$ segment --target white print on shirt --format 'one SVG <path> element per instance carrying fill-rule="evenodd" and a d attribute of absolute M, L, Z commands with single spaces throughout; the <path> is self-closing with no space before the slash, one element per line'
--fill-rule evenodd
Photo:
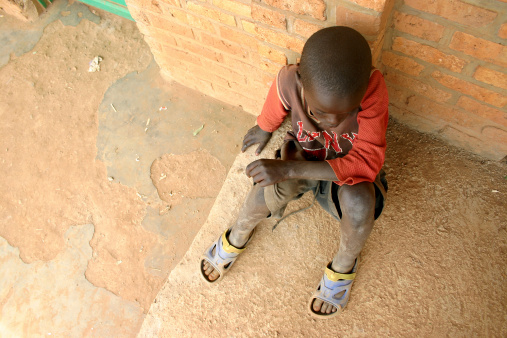
<path fill-rule="evenodd" d="M 298 142 L 312 142 L 318 137 L 322 136 L 325 141 L 325 149 L 333 149 L 336 153 L 340 153 L 343 151 L 339 144 L 338 135 L 332 130 L 330 134 L 328 131 L 316 132 L 312 132 L 304 130 L 302 120 L 297 122 L 298 127 L 297 138 Z M 339 136 L 353 144 L 357 134 L 352 132 L 350 133 L 344 133 Z"/>
<path fill-rule="evenodd" d="M 352 136 L 352 137 L 348 135 L 350 134 L 345 133 L 339 136 L 341 137 L 347 140 L 348 140 L 352 145 L 355 139 L 358 134 L 351 132 Z"/>

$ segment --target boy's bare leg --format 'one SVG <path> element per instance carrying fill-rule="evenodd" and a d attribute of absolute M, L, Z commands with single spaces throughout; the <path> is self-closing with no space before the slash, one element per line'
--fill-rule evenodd
<path fill-rule="evenodd" d="M 364 246 L 367 239 L 373 227 L 374 222 L 375 194 L 373 183 L 364 182 L 354 185 L 344 185 L 339 189 L 338 196 L 342 213 L 340 230 L 341 234 L 339 251 L 334 258 L 331 267 L 335 272 L 344 273 L 349 273 L 352 269 L 359 254 Z M 314 299 L 313 308 L 316 312 L 327 313 L 335 312 L 338 309 L 330 304 L 319 299 Z M 336 295 L 340 297 L 344 293 Z"/>
<path fill-rule="evenodd" d="M 236 247 L 239 248 L 243 247 L 246 243 L 251 233 L 258 223 L 266 218 L 270 215 L 270 212 L 266 205 L 264 198 L 264 189 L 258 185 L 254 185 L 247 197 L 239 213 L 238 218 L 232 228 L 228 239 L 231 244 Z M 203 270 L 211 281 L 216 280 L 219 276 L 219 274 L 208 262 L 204 262 Z"/>

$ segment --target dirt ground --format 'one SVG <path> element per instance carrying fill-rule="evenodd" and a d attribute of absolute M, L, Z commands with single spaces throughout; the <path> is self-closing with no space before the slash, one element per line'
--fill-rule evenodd
<path fill-rule="evenodd" d="M 239 148 L 242 136 L 256 119 L 251 115 L 178 85 L 164 82 L 148 48 L 134 23 L 76 2 L 56 1 L 36 24 L 23 24 L 5 15 L 0 18 L 0 146 L 0 187 L 0 276 L 0 336 L 43 334 L 59 334 L 77 336 L 85 334 L 135 336 L 150 305 L 172 268 L 180 259 L 205 220 Z M 89 62 L 96 56 L 101 56 L 100 71 L 89 72 Z M 187 178 L 198 179 L 189 184 Z"/>
<path fill-rule="evenodd" d="M 505 164 L 493 163 L 445 144 L 435 138 L 414 131 L 391 120 L 388 132 L 388 149 L 385 167 L 389 184 L 387 204 L 383 214 L 377 221 L 363 251 L 348 306 L 336 319 L 316 320 L 308 314 L 307 303 L 321 278 L 326 265 L 338 249 L 339 225 L 317 205 L 286 219 L 272 232 L 273 220 L 267 220 L 261 223 L 247 249 L 219 284 L 209 285 L 202 280 L 199 270 L 200 258 L 203 252 L 235 218 L 251 183 L 244 175 L 244 167 L 257 157 L 251 151 L 238 156 L 208 217 L 183 259 L 174 269 L 153 303 L 140 331 L 140 337 L 194 337 L 204 334 L 209 337 L 264 337 L 375 336 L 460 337 L 465 336 L 504 337 L 507 333 L 507 285 L 506 281 L 507 225 L 506 197 L 507 185 Z M 290 205 L 286 213 L 311 205 L 311 193 Z M 283 137 L 280 132 L 266 153 L 272 153 Z"/>
<path fill-rule="evenodd" d="M 381 336 L 418 334 L 424 336 L 507 336 L 507 207 L 507 164 L 488 161 L 390 121 L 386 165 L 389 187 L 387 205 L 362 254 L 362 262 L 348 308 L 337 320 L 323 322 L 310 319 L 306 312 L 306 301 L 320 279 L 323 267 L 336 251 L 339 226 L 317 206 L 290 217 L 271 234 L 269 220 L 262 224 L 250 247 L 221 285 L 211 288 L 200 282 L 197 268 L 200 254 L 234 218 L 250 184 L 243 167 L 256 157 L 250 152 L 237 156 L 242 136 L 255 120 L 252 115 L 161 79 L 148 47 L 133 22 L 74 3 L 57 0 L 37 24 L 23 24 L 3 15 L 0 24 L 0 222 L 0 336 L 55 335 L 135 336 L 141 328 L 141 336 L 217 336 L 226 332 L 232 336 L 317 336 L 325 332 L 334 336 Z M 88 72 L 89 63 L 96 55 L 103 58 L 98 72 Z M 309 204 L 308 195 L 288 211 Z"/>

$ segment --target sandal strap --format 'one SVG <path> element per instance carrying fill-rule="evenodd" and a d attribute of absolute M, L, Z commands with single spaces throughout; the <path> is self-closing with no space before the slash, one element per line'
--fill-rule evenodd
<path fill-rule="evenodd" d="M 228 239 L 227 238 L 227 234 L 229 230 L 226 230 L 222 235 L 222 244 L 223 244 L 222 248 L 225 252 L 230 253 L 235 253 L 239 254 L 243 252 L 246 248 L 247 247 L 241 248 L 242 249 L 236 247 L 229 243 Z"/>
<path fill-rule="evenodd" d="M 326 275 L 329 280 L 335 282 L 339 280 L 354 280 L 356 275 L 357 265 L 359 260 L 360 259 L 356 258 L 355 263 L 353 267 L 351 272 L 346 274 L 336 272 L 330 268 L 332 263 L 331 261 L 327 266 L 325 270 Z"/>
<path fill-rule="evenodd" d="M 344 274 L 335 272 L 329 268 L 326 268 L 325 271 L 327 278 L 332 281 L 335 282 L 339 280 L 354 280 L 355 278 L 356 273 L 354 272 L 355 273 Z"/>

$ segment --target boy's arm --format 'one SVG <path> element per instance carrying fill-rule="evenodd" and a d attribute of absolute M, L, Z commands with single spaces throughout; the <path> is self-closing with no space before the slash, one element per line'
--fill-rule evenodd
<path fill-rule="evenodd" d="M 267 132 L 273 132 L 280 127 L 291 108 L 284 98 L 282 104 L 282 98 L 279 86 L 280 84 L 280 76 L 284 76 L 286 73 L 286 66 L 280 70 L 280 71 L 271 86 L 261 112 L 257 119 L 257 123 L 261 129 Z"/>
<path fill-rule="evenodd" d="M 337 177 L 331 166 L 325 161 L 307 161 L 285 160 L 260 159 L 249 164 L 246 169 L 246 173 L 248 177 L 252 177 L 254 182 L 259 184 L 262 187 L 274 184 L 289 179 L 307 179 L 331 181 L 337 181 Z"/>
<path fill-rule="evenodd" d="M 362 110 L 358 115 L 358 121 L 359 127 L 358 134 L 349 153 L 343 157 L 327 161 L 334 171 L 338 179 L 337 183 L 351 185 L 365 181 L 372 182 L 384 164 L 386 145 L 386 133 L 388 121 L 388 95 L 386 86 L 382 75 L 379 71 L 375 71 L 372 75 L 366 94 L 361 104 Z"/>
<path fill-rule="evenodd" d="M 285 107 L 282 103 L 280 95 L 279 97 L 278 79 L 284 68 L 278 74 L 276 79 L 271 86 L 269 91 L 261 113 L 257 119 L 257 125 L 250 129 L 245 136 L 243 141 L 242 152 L 243 152 L 249 147 L 255 144 L 260 144 L 256 151 L 256 155 L 259 155 L 266 145 L 271 137 L 273 131 L 277 130 L 283 122 L 291 107 Z"/>

